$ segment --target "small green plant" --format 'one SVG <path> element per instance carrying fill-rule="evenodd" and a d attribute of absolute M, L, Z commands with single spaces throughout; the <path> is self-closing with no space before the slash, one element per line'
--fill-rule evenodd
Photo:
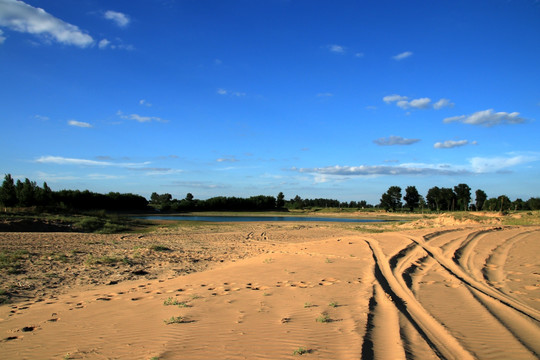
<path fill-rule="evenodd" d="M 171 318 L 167 319 L 164 320 L 165 324 L 170 325 L 170 324 L 174 324 L 187 323 L 188 322 L 185 317 L 179 316 L 176 317 L 172 316 Z"/>
<path fill-rule="evenodd" d="M 298 349 L 294 350 L 293 355 L 301 355 L 306 354 L 311 352 L 310 350 L 303 347 L 299 347 Z"/>
<path fill-rule="evenodd" d="M 150 360 L 159 360 L 159 357 L 157 356 L 155 356 L 149 359 Z"/>
<path fill-rule="evenodd" d="M 328 263 L 333 263 L 333 260 L 332 260 L 328 258 L 326 258 L 325 262 Z"/>
<path fill-rule="evenodd" d="M 304 304 L 304 308 L 308 308 L 313 307 L 313 304 L 309 302 L 305 302 Z"/>
<path fill-rule="evenodd" d="M 267 258 L 262 262 L 267 263 L 272 263 L 274 260 L 271 258 Z"/>
<path fill-rule="evenodd" d="M 327 313 L 322 313 L 318 318 L 317 316 L 316 321 L 322 323 L 328 323 L 332 321 L 332 320 Z"/>
<path fill-rule="evenodd" d="M 185 302 L 178 301 L 178 300 L 171 297 L 169 297 L 164 301 L 164 305 L 167 306 L 175 306 L 184 307 L 190 307 L 188 306 L 190 305 Z"/>
<path fill-rule="evenodd" d="M 329 305 L 330 307 L 337 308 L 339 306 L 337 302 L 333 301 L 335 302 L 331 302 Z"/>

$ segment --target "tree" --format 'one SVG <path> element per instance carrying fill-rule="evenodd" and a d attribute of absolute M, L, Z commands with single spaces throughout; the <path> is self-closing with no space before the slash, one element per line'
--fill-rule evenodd
<path fill-rule="evenodd" d="M 540 198 L 536 197 L 537 198 L 531 198 L 526 202 L 527 206 L 530 210 L 540 210 Z"/>
<path fill-rule="evenodd" d="M 507 195 L 502 195 L 497 198 L 498 206 L 497 210 L 498 209 L 501 212 L 508 211 L 511 207 L 511 202 Z"/>
<path fill-rule="evenodd" d="M 442 199 L 442 195 L 441 190 L 439 187 L 436 186 L 430 189 L 429 189 L 427 194 L 426 197 L 428 207 L 432 210 L 435 210 L 439 211 L 440 209 L 440 203 Z"/>
<path fill-rule="evenodd" d="M 468 206 L 470 202 L 471 198 L 471 188 L 466 184 L 458 184 L 458 185 L 454 187 L 454 191 L 456 199 L 457 199 L 457 203 L 459 210 L 464 211 L 468 210 Z"/>
<path fill-rule="evenodd" d="M 406 189 L 406 193 L 404 197 L 405 203 L 406 201 L 406 206 L 409 208 L 411 212 L 413 212 L 415 207 L 418 207 L 420 199 L 420 196 L 415 186 L 408 186 Z"/>
<path fill-rule="evenodd" d="M 191 193 L 187 193 L 187 196 L 186 194 L 185 200 L 189 202 L 193 201 L 194 197 Z"/>
<path fill-rule="evenodd" d="M 441 195 L 442 201 L 441 208 L 444 204 L 445 205 L 447 210 L 451 211 L 455 210 L 456 198 L 456 196 L 454 192 L 451 188 L 441 188 Z"/>
<path fill-rule="evenodd" d="M 391 210 L 395 211 L 396 209 L 401 207 L 401 197 L 402 199 L 401 188 L 398 186 L 391 186 L 387 191 L 387 192 L 383 194 L 380 201 L 383 208 L 387 211 Z"/>
<path fill-rule="evenodd" d="M 15 186 L 14 181 L 10 174 L 6 174 L 4 180 L 0 189 L 0 202 L 3 206 L 8 207 L 14 207 L 17 203 L 17 195 Z"/>
<path fill-rule="evenodd" d="M 477 211 L 481 211 L 482 210 L 487 199 L 487 195 L 483 190 L 479 189 L 475 192 L 476 199 L 475 202 Z"/>
<path fill-rule="evenodd" d="M 276 207 L 279 209 L 283 208 L 285 204 L 284 196 L 283 192 L 279 192 L 278 196 L 277 194 Z"/>

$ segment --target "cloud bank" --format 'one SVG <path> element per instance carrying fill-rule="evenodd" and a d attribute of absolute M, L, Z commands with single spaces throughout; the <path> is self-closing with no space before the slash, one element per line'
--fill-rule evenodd
<path fill-rule="evenodd" d="M 49 41 L 53 40 L 66 45 L 72 45 L 84 48 L 93 45 L 94 39 L 89 35 L 80 30 L 77 26 L 67 23 L 53 16 L 42 9 L 34 7 L 18 0 L 2 0 L 0 3 L 0 26 L 6 27 L 15 31 L 41 36 Z"/>

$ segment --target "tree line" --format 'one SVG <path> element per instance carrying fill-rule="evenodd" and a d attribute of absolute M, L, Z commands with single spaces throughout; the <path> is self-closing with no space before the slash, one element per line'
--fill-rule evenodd
<path fill-rule="evenodd" d="M 367 208 L 374 207 L 363 200 L 359 202 L 354 201 L 348 202 L 343 202 L 333 199 L 318 198 L 314 199 L 303 199 L 298 195 L 287 201 L 282 191 L 276 197 L 261 195 L 245 198 L 218 196 L 203 200 L 194 199 L 192 194 L 188 193 L 184 199 L 174 199 L 170 193 L 160 194 L 154 192 L 151 195 L 149 204 L 160 211 L 176 211 L 180 212 L 195 211 L 262 211 L 275 210 L 282 211 L 290 209 L 323 208 L 329 207 L 339 208 Z"/>
<path fill-rule="evenodd" d="M 45 181 L 42 187 L 38 186 L 35 181 L 30 181 L 27 177 L 24 181 L 18 180 L 15 182 L 10 174 L 6 174 L 0 190 L 0 203 L 4 208 L 13 207 L 38 207 L 54 209 L 75 210 L 106 210 L 110 211 L 135 210 L 146 210 L 148 205 L 147 199 L 139 195 L 128 193 L 111 192 L 107 194 L 101 194 L 88 191 L 70 190 L 52 191 Z"/>
<path fill-rule="evenodd" d="M 489 198 L 483 190 L 479 189 L 475 191 L 475 201 L 472 202 L 471 188 L 466 184 L 461 183 L 452 188 L 438 187 L 436 186 L 429 189 L 425 197 L 419 194 L 415 186 L 408 186 L 405 190 L 404 203 L 401 202 L 402 196 L 401 187 L 397 186 L 391 186 L 381 197 L 379 206 L 383 208 L 387 211 L 396 211 L 403 208 L 407 209 L 412 212 L 415 209 L 427 209 L 433 211 L 479 211 L 483 210 L 492 211 L 525 210 L 540 210 L 540 198 L 531 197 L 527 202 L 519 198 L 512 202 L 506 195 Z"/>

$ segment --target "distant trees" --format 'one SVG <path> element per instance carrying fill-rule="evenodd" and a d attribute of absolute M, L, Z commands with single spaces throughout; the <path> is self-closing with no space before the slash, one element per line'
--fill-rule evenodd
<path fill-rule="evenodd" d="M 380 201 L 383 208 L 387 211 L 396 211 L 397 208 L 401 208 L 401 197 L 402 199 L 401 188 L 398 186 L 391 186 L 387 191 L 387 192 L 383 194 Z"/>
<path fill-rule="evenodd" d="M 6 174 L 0 190 L 0 202 L 3 207 L 32 207 L 37 206 L 41 207 L 82 210 L 88 210 L 99 209 L 116 211 L 119 210 L 145 210 L 148 202 L 145 198 L 139 195 L 112 192 L 108 194 L 99 194 L 88 191 L 70 190 L 52 191 L 46 182 L 40 188 L 36 183 L 27 178 L 23 181 L 19 180 L 15 183 L 10 174 Z"/>

